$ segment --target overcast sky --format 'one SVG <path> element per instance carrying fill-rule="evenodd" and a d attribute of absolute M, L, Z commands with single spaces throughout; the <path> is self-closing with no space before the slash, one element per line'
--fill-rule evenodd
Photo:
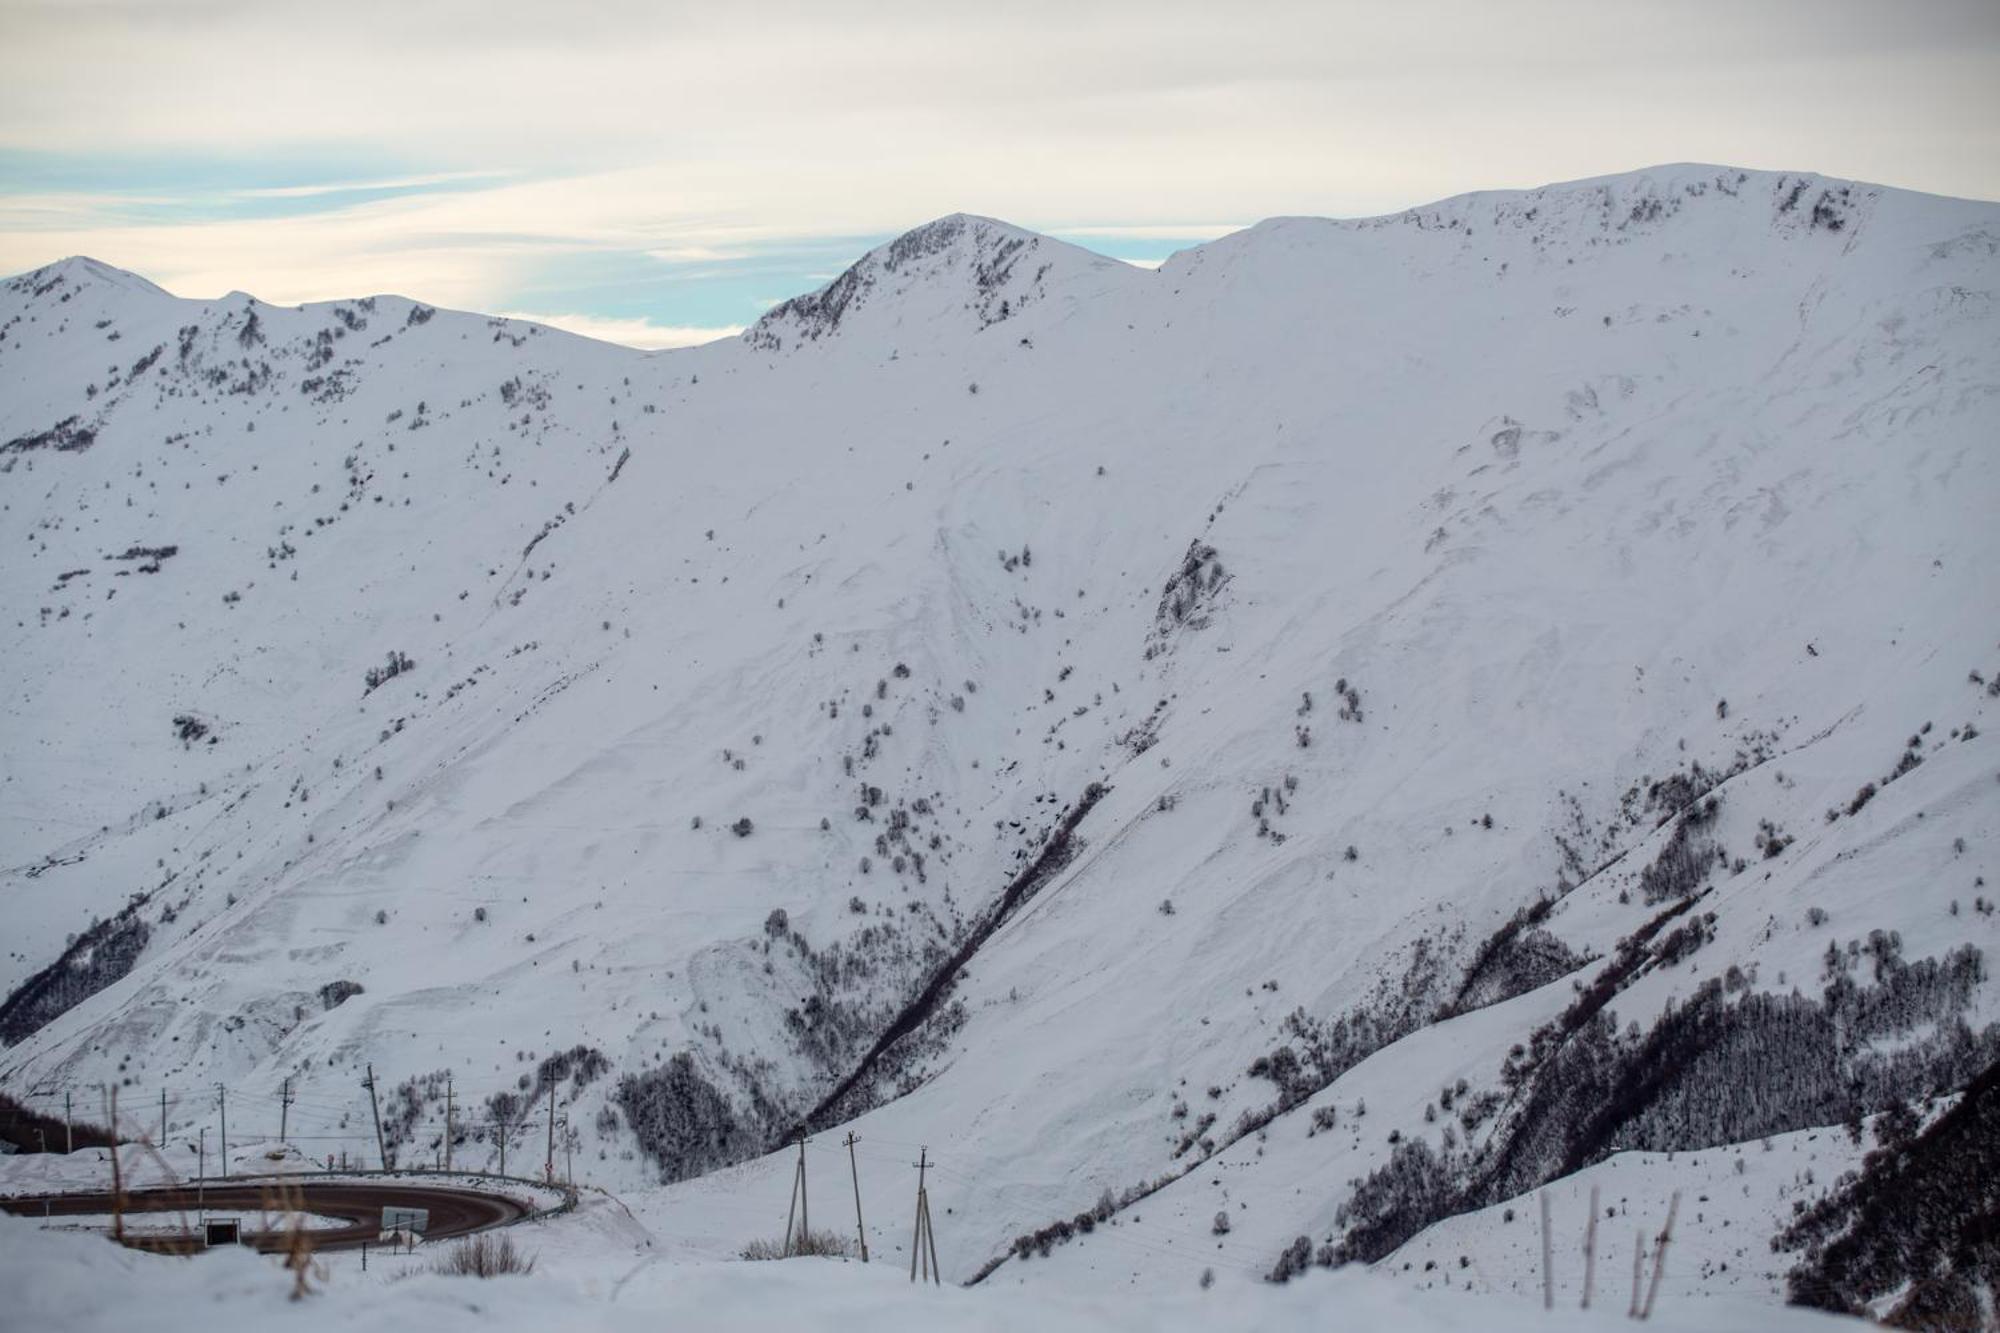
<path fill-rule="evenodd" d="M 646 346 L 698 340 L 752 321 L 767 304 L 817 286 L 870 244 L 952 210 L 985 213 L 1143 262 L 1272 214 L 1377 214 L 1474 189 L 1519 187 L 1685 160 L 1821 172 L 1941 193 L 2000 199 L 2000 0 L 1501 0 L 1186 4 L 1024 0 L 688 5 L 620 0 L 0 0 L 0 273 L 84 252 L 196 297 L 243 289 L 281 304 L 389 291 L 461 308 L 518 313 Z"/>

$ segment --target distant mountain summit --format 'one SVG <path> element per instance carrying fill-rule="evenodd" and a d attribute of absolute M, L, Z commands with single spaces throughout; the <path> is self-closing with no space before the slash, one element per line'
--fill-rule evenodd
<path fill-rule="evenodd" d="M 781 350 L 829 337 L 854 320 L 867 320 L 869 307 L 892 306 L 869 332 L 886 335 L 890 329 L 948 328 L 960 323 L 969 330 L 982 330 L 1005 321 L 1054 296 L 1073 301 L 1101 298 L 1144 279 L 1133 267 L 993 219 L 955 213 L 918 227 L 869 252 L 822 289 L 772 307 L 742 338 L 760 350 Z"/>

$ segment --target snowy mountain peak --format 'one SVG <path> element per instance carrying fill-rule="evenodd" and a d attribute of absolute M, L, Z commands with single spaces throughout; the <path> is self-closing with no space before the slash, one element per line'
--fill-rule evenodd
<path fill-rule="evenodd" d="M 1143 282 L 1146 278 L 1131 267 L 1011 224 L 972 214 L 954 213 L 921 225 L 872 250 L 825 287 L 776 306 L 743 335 L 752 346 L 772 351 L 819 341 L 860 319 L 900 326 L 943 324 L 975 332 L 1012 318 L 1053 296 L 1093 295 L 1127 282 Z"/>
<path fill-rule="evenodd" d="M 1299 282 L 1309 274 L 1326 274 L 1349 286 L 1373 287 L 1387 279 L 1378 266 L 1385 261 L 1406 272 L 1453 273 L 1482 285 L 1493 279 L 1516 281 L 1530 270 L 1550 273 L 1618 252 L 1644 254 L 1671 265 L 1728 258 L 1743 277 L 1768 273 L 1771 264 L 1825 271 L 1845 253 L 1873 247 L 1883 255 L 1901 246 L 1931 247 L 1991 239 L 1995 210 L 1991 204 L 1942 198 L 1808 173 L 1760 171 L 1700 164 L 1678 164 L 1527 189 L 1472 192 L 1385 215 L 1352 219 L 1277 217 L 1170 257 L 1159 271 L 1171 289 L 1198 277 L 1226 289 Z"/>
<path fill-rule="evenodd" d="M 158 296 L 169 296 L 164 290 L 141 276 L 87 256 L 71 256 L 7 280 L 7 290 L 33 295 L 52 294 L 63 295 L 95 287 Z"/>

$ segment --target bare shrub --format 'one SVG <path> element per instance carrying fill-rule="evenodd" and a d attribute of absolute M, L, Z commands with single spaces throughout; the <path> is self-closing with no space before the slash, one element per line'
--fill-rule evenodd
<path fill-rule="evenodd" d="M 740 1253 L 744 1260 L 763 1261 L 805 1256 L 850 1258 L 854 1252 L 853 1241 L 844 1234 L 828 1230 L 803 1233 L 794 1237 L 789 1250 L 784 1239 L 759 1239 L 746 1244 Z"/>
<path fill-rule="evenodd" d="M 510 1235 L 488 1231 L 474 1234 L 433 1260 L 429 1270 L 442 1275 L 488 1278 L 509 1274 L 532 1274 L 536 1257 L 527 1254 L 517 1246 Z"/>

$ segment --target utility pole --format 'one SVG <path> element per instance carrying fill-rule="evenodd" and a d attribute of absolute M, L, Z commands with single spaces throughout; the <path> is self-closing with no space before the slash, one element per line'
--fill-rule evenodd
<path fill-rule="evenodd" d="M 552 1079 L 549 1087 L 548 1126 L 548 1145 L 545 1163 L 545 1180 L 552 1183 L 554 1179 L 553 1170 L 553 1151 L 555 1139 L 555 1099 L 556 1087 Z"/>
<path fill-rule="evenodd" d="M 225 1180 L 229 1174 L 229 1161 L 226 1122 L 226 1087 L 221 1083 L 217 1084 L 220 1109 L 221 1173 Z"/>
<path fill-rule="evenodd" d="M 911 1281 L 918 1281 L 918 1266 L 921 1258 L 924 1266 L 924 1275 L 936 1285 L 942 1285 L 936 1254 L 925 1180 L 927 1168 L 927 1146 L 920 1149 L 920 1162 L 916 1164 L 919 1174 L 917 1197 L 915 1232 L 913 1243 Z"/>
<path fill-rule="evenodd" d="M 206 1150 L 205 1146 L 206 1126 L 198 1127 L 199 1159 L 197 1180 L 198 1194 L 198 1213 L 205 1213 Z"/>
<path fill-rule="evenodd" d="M 281 1093 L 281 1123 L 280 1140 L 282 1144 L 287 1141 L 288 1116 L 289 1108 L 293 1100 L 290 1088 L 290 1078 L 285 1078 L 283 1085 L 283 1089 Z"/>
<path fill-rule="evenodd" d="M 112 1083 L 108 1088 L 112 1172 L 113 1176 L 113 1201 L 114 1237 L 121 1245 L 124 1240 L 123 1212 L 124 1200 L 119 1148 L 117 1105 L 118 1086 Z"/>
<path fill-rule="evenodd" d="M 166 1146 L 168 1135 L 167 1093 L 163 1087 L 161 1093 L 161 1111 L 159 1144 L 163 1150 Z"/>
<path fill-rule="evenodd" d="M 71 1092 L 66 1090 L 64 1094 L 64 1110 L 65 1150 L 66 1154 L 73 1154 L 74 1150 L 73 1141 L 73 1127 L 71 1111 Z M 113 1137 L 115 1141 L 115 1124 Z"/>
<path fill-rule="evenodd" d="M 452 1162 L 452 1144 L 454 1124 L 454 1104 L 452 1075 L 447 1073 L 447 1118 L 446 1131 L 443 1149 L 443 1170 L 450 1171 Z"/>
<path fill-rule="evenodd" d="M 499 1115 L 494 1118 L 499 1142 L 499 1173 L 501 1177 L 506 1177 L 506 1161 L 507 1141 L 511 1135 L 512 1123 L 503 1115 Z"/>
<path fill-rule="evenodd" d="M 803 1252 L 809 1235 L 809 1219 L 806 1207 L 806 1188 L 805 1151 L 808 1140 L 801 1126 L 798 1141 L 799 1156 L 795 1170 L 794 1187 L 788 1218 L 784 1253 L 788 1256 L 796 1252 Z M 795 1252 L 793 1223 L 794 1215 L 798 1218 L 798 1244 Z"/>
<path fill-rule="evenodd" d="M 862 1262 L 867 1263 L 869 1259 L 867 1242 L 858 1182 L 858 1168 L 855 1158 L 855 1146 L 858 1140 L 851 1129 L 844 1143 L 849 1148 L 851 1174 L 853 1179 L 857 1219 L 857 1232 Z"/>
<path fill-rule="evenodd" d="M 570 1131 L 569 1123 L 566 1115 L 563 1122 L 563 1136 L 565 1151 L 565 1180 L 567 1185 L 574 1189 L 573 1156 L 574 1138 Z"/>
<path fill-rule="evenodd" d="M 366 1067 L 367 1075 L 364 1085 L 369 1092 L 376 1136 L 378 1141 L 378 1153 L 383 1171 L 387 1171 L 389 1167 L 379 1114 L 379 1105 L 376 1092 L 376 1085 L 371 1064 Z"/>

